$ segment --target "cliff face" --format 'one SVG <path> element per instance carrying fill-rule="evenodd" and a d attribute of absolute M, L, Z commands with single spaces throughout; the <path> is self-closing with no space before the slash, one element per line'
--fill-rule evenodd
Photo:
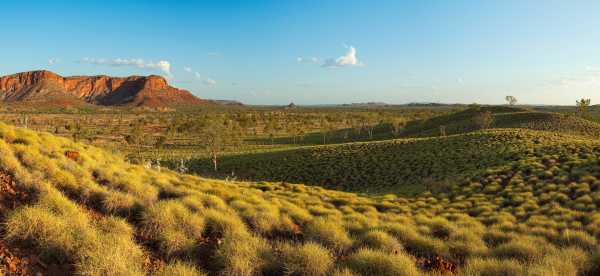
<path fill-rule="evenodd" d="M 50 101 L 59 98 L 99 105 L 120 105 L 156 107 L 163 106 L 191 105 L 207 103 L 194 96 L 188 91 L 169 86 L 166 80 L 162 77 L 153 75 L 145 77 L 141 76 L 120 77 L 98 76 L 85 76 L 63 77 L 52 72 L 43 70 L 19 73 L 12 75 L 0 77 L 0 101 L 9 102 L 39 102 Z"/>

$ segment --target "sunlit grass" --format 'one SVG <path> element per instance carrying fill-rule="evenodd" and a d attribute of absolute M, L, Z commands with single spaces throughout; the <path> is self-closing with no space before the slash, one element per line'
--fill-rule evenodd
<path fill-rule="evenodd" d="M 418 264 L 438 257 L 457 265 L 460 275 L 568 275 L 598 272 L 600 217 L 597 212 L 600 169 L 600 143 L 581 138 L 522 130 L 497 130 L 426 140 L 430 143 L 457 147 L 464 154 L 472 152 L 462 147 L 485 144 L 487 148 L 510 144 L 520 156 L 496 166 L 486 164 L 485 169 L 448 185 L 445 190 L 423 193 L 414 196 L 357 194 L 289 183 L 220 181 L 179 174 L 165 169 L 158 171 L 127 163 L 120 157 L 86 145 L 73 143 L 65 139 L 0 124 L 0 168 L 16 180 L 18 189 L 31 195 L 30 201 L 6 213 L 3 238 L 11 243 L 31 245 L 48 264 L 70 264 L 75 273 L 85 275 L 174 275 L 248 275 L 267 274 L 312 275 L 417 275 L 434 272 Z M 162 266 L 154 270 L 143 265 L 149 257 L 159 259 Z M 67 150 L 80 152 L 80 157 L 75 161 L 64 156 Z"/>

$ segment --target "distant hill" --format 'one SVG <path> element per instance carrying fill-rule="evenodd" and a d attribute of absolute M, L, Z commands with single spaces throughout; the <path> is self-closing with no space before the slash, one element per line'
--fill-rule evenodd
<path fill-rule="evenodd" d="M 479 126 L 474 122 L 475 117 L 479 114 L 486 112 L 491 113 L 492 117 L 490 128 L 522 128 L 536 130 L 553 131 L 567 134 L 580 135 L 591 137 L 600 137 L 600 124 L 593 122 L 574 116 L 557 113 L 533 111 L 525 108 L 505 106 L 482 106 L 484 107 L 471 108 L 461 111 L 424 120 L 414 121 L 408 123 L 403 132 L 403 136 L 408 137 L 417 137 L 440 136 L 442 126 L 447 135 L 463 133 L 478 130 Z"/>
<path fill-rule="evenodd" d="M 377 107 L 388 106 L 388 104 L 383 102 L 366 102 L 364 103 L 359 103 L 343 104 L 340 106 L 351 107 Z"/>
<path fill-rule="evenodd" d="M 112 77 L 106 76 L 84 76 L 64 77 L 49 71 L 42 70 L 21 73 L 0 77 L 0 101 L 8 103 L 36 105 L 67 106 L 97 105 L 108 106 L 134 106 L 143 107 L 186 106 L 209 103 L 196 97 L 188 91 L 169 86 L 163 77 L 154 75 L 148 76 Z"/>
<path fill-rule="evenodd" d="M 209 101 L 220 105 L 231 106 L 244 106 L 244 104 L 242 102 L 234 100 L 209 100 Z"/>

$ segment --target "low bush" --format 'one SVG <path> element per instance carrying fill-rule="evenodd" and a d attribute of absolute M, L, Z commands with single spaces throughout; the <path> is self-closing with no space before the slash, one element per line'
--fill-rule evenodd
<path fill-rule="evenodd" d="M 492 258 L 475 258 L 469 260 L 461 271 L 460 275 L 469 276 L 506 276 L 525 275 L 525 268 L 522 264 L 515 260 L 500 260 Z"/>
<path fill-rule="evenodd" d="M 153 275 L 158 276 L 171 276 L 175 275 L 182 276 L 203 276 L 207 274 L 197 269 L 194 265 L 178 261 L 175 261 L 164 266 Z"/>
<path fill-rule="evenodd" d="M 353 271 L 361 275 L 371 275 L 394 276 L 416 276 L 420 274 L 411 258 L 401 253 L 397 254 L 391 254 L 371 249 L 364 248 L 359 250 L 355 253 L 349 256 L 346 262 L 347 267 Z"/>
<path fill-rule="evenodd" d="M 327 275 L 331 269 L 334 261 L 331 253 L 319 244 L 312 242 L 308 242 L 302 245 L 284 244 L 281 249 L 281 261 L 284 274 L 289 275 L 312 275 L 316 276 L 323 275 Z"/>
<path fill-rule="evenodd" d="M 307 224 L 304 230 L 305 238 L 321 244 L 328 248 L 337 252 L 345 251 L 352 245 L 352 241 L 345 230 L 340 225 L 340 224 L 325 218 L 317 218 Z"/>

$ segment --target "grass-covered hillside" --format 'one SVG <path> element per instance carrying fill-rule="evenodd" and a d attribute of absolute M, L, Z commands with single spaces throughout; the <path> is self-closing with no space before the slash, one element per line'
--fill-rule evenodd
<path fill-rule="evenodd" d="M 454 113 L 439 116 L 424 120 L 417 120 L 408 123 L 403 131 L 403 136 L 410 137 L 438 136 L 442 135 L 442 131 L 449 135 L 469 132 L 481 129 L 482 125 L 477 122 L 479 116 L 485 113 L 491 114 L 490 124 L 485 128 L 522 128 L 536 130 L 550 131 L 592 137 L 600 137 L 600 124 L 571 115 L 549 112 L 540 112 L 517 107 L 503 106 L 484 106 L 471 108 Z"/>
<path fill-rule="evenodd" d="M 371 197 L 301 185 L 260 182 L 228 182 L 212 180 L 129 164 L 120 156 L 45 133 L 39 133 L 0 124 L 0 178 L 2 225 L 0 244 L 1 269 L 8 274 L 32 274 L 36 271 L 52 271 L 60 275 L 361 275 L 435 275 L 451 272 L 461 275 L 598 275 L 600 263 L 597 240 L 600 236 L 600 214 L 597 210 L 600 199 L 600 144 L 582 139 L 524 131 L 485 132 L 473 135 L 501 139 L 510 145 L 511 139 L 531 140 L 520 159 L 497 166 L 467 180 L 458 182 L 445 193 L 403 197 L 392 195 Z M 453 146 L 461 136 L 447 138 Z"/>
<path fill-rule="evenodd" d="M 582 138 L 551 133 L 516 129 L 496 129 L 442 137 L 414 138 L 362 143 L 351 143 L 325 146 L 305 147 L 296 149 L 227 156 L 221 159 L 217 174 L 210 162 L 203 159 L 190 161 L 191 172 L 222 177 L 236 176 L 242 179 L 280 181 L 318 185 L 333 189 L 371 193 L 385 193 L 390 192 L 408 194 L 429 189 L 443 189 L 467 176 L 478 175 L 491 168 L 506 165 L 513 161 L 532 157 L 536 150 L 559 151 Z"/>

